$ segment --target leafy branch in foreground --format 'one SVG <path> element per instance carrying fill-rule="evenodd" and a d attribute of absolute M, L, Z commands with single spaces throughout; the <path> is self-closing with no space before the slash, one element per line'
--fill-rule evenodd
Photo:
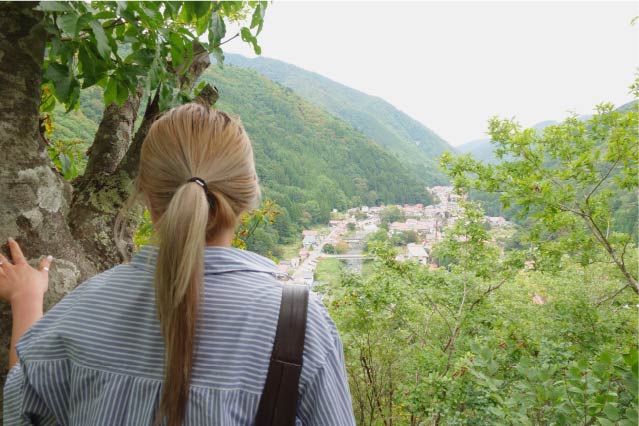
<path fill-rule="evenodd" d="M 441 163 L 460 191 L 471 189 L 500 194 L 500 200 L 504 208 L 515 206 L 521 208 L 518 217 L 530 217 L 535 223 L 528 231 L 529 241 L 540 244 L 544 254 L 559 258 L 566 253 L 580 253 L 579 261 L 584 264 L 606 261 L 614 263 L 626 287 L 630 287 L 639 294 L 637 279 L 636 245 L 629 233 L 615 231 L 612 206 L 618 197 L 636 198 L 639 149 L 637 130 L 639 110 L 636 101 L 627 111 L 615 110 L 612 104 L 602 104 L 596 107 L 597 113 L 588 120 L 580 120 L 574 115 L 559 124 L 546 127 L 541 133 L 533 129 L 524 129 L 514 120 L 492 118 L 489 122 L 489 133 L 496 148 L 495 152 L 501 162 L 495 165 L 484 164 L 468 155 L 456 158 L 448 153 L 442 156 Z"/>
<path fill-rule="evenodd" d="M 174 102 L 174 89 L 190 88 L 193 82 L 188 81 L 188 71 L 197 55 L 204 52 L 211 54 L 222 64 L 224 57 L 220 46 L 237 37 L 252 45 L 257 55 L 262 51 L 256 39 L 262 28 L 267 2 L 218 1 L 208 2 L 169 1 L 151 2 L 74 2 L 52 1 L 40 3 L 37 9 L 46 13 L 45 28 L 47 32 L 47 52 L 44 64 L 43 83 L 55 96 L 43 100 L 43 111 L 52 111 L 56 101 L 65 104 L 68 111 L 77 107 L 80 90 L 96 85 L 103 87 L 105 107 L 114 101 L 121 105 L 129 95 L 135 95 L 139 85 L 143 85 L 145 95 L 161 87 L 159 92 L 161 111 Z M 226 22 L 240 24 L 239 33 L 227 38 Z M 199 41 L 205 35 L 208 41 Z"/>

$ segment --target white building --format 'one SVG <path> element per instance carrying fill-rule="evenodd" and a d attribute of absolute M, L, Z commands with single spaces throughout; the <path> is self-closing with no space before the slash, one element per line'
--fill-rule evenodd
<path fill-rule="evenodd" d="M 424 247 L 420 244 L 411 243 L 407 245 L 407 254 L 406 256 L 407 260 L 417 261 L 418 262 L 424 264 L 428 263 L 428 255 Z"/>

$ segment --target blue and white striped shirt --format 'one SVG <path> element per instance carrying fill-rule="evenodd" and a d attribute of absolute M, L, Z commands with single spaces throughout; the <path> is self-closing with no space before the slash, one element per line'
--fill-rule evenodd
<path fill-rule="evenodd" d="M 158 247 L 144 245 L 128 264 L 119 265 L 84 282 L 44 315 L 18 342 L 17 349 L 20 361 L 10 371 L 4 386 L 4 418 L 6 426 L 30 424 L 63 425 L 151 425 L 158 406 L 163 384 L 164 345 L 156 315 L 153 276 Z M 196 340 L 195 357 L 185 425 L 252 425 L 266 378 L 278 317 L 282 286 L 274 277 L 279 272 L 274 262 L 255 253 L 228 247 L 205 247 L 205 275 Z M 317 295 L 310 293 L 296 425 L 342 426 L 355 424 L 344 363 L 342 344 L 335 325 Z"/>

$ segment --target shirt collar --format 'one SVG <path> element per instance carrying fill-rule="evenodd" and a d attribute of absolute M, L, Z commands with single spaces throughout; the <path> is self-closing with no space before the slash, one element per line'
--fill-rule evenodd
<path fill-rule="evenodd" d="M 232 247 L 214 246 L 206 246 L 204 250 L 204 275 L 215 274 L 237 271 L 244 271 L 263 272 L 271 274 L 275 276 L 288 276 L 288 274 L 282 272 L 272 260 L 253 252 Z M 133 256 L 130 263 L 134 266 L 148 271 L 153 273 L 155 266 L 156 259 L 159 251 L 159 247 L 151 245 L 143 245 Z"/>

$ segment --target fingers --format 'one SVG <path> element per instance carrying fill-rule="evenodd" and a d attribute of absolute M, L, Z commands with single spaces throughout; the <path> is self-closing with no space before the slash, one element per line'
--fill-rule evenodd
<path fill-rule="evenodd" d="M 13 238 L 9 238 L 8 241 L 11 254 L 14 264 L 26 263 L 26 261 L 22 252 L 18 244 Z"/>
<path fill-rule="evenodd" d="M 53 258 L 51 255 L 49 255 L 46 257 L 41 261 L 38 269 L 43 272 L 48 273 L 50 266 L 52 262 Z"/>
<path fill-rule="evenodd" d="M 4 274 L 4 272 L 3 268 L 5 268 L 11 264 L 7 258 L 3 255 L 0 252 L 0 275 Z"/>

